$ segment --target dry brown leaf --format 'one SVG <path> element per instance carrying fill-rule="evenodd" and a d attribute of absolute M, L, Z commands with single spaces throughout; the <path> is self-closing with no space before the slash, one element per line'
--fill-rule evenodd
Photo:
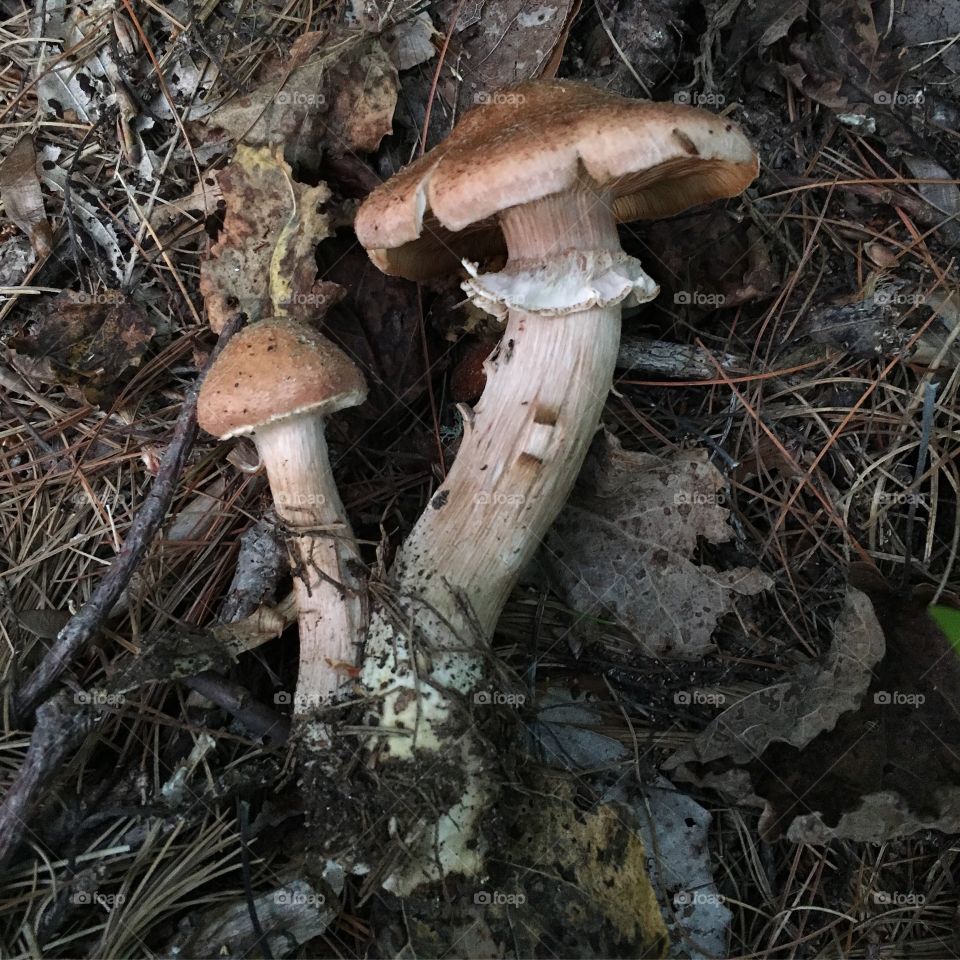
<path fill-rule="evenodd" d="M 30 331 L 29 336 L 10 338 L 7 343 L 20 357 L 33 361 L 34 374 L 43 379 L 65 385 L 79 385 L 89 403 L 101 403 L 115 394 L 115 385 L 125 371 L 139 365 L 156 331 L 142 307 L 120 290 L 104 290 L 93 294 L 65 291 L 49 301 Z"/>
<path fill-rule="evenodd" d="M 355 59 L 345 58 L 334 66 L 330 95 L 330 109 L 326 121 L 325 147 L 336 155 L 354 151 L 371 152 L 377 150 L 383 137 L 391 133 L 394 113 L 398 96 L 397 72 L 388 55 L 379 44 L 374 44 L 366 52 Z"/>
<path fill-rule="evenodd" d="M 42 259 L 51 253 L 53 242 L 52 230 L 46 216 L 37 168 L 37 157 L 32 136 L 26 135 L 19 140 L 0 166 L 0 193 L 7 216 L 28 236 L 37 258 Z"/>
<path fill-rule="evenodd" d="M 722 571 L 692 561 L 699 538 L 718 544 L 732 537 L 722 493 L 724 479 L 701 451 L 680 452 L 668 458 L 626 451 L 615 438 L 606 433 L 595 441 L 574 495 L 548 535 L 543 558 L 572 606 L 584 614 L 611 615 L 631 632 L 646 656 L 668 655 L 686 659 L 697 658 L 712 649 L 711 637 L 720 617 L 731 610 L 736 595 L 753 595 L 771 586 L 769 578 L 758 570 L 743 567 Z"/>
<path fill-rule="evenodd" d="M 822 664 L 815 662 L 798 667 L 793 680 L 762 689 L 742 699 L 720 714 L 694 742 L 673 754 L 665 765 L 667 770 L 679 770 L 690 763 L 707 764 L 724 757 L 737 764 L 748 764 L 776 739 L 801 748 L 822 732 L 833 729 L 842 713 L 856 709 L 870 683 L 870 671 L 884 656 L 883 634 L 869 599 L 862 591 L 850 589 L 835 627 L 835 639 Z"/>
<path fill-rule="evenodd" d="M 310 32 L 300 36 L 291 47 L 289 59 L 284 64 L 272 64 L 268 69 L 269 75 L 260 78 L 252 94 L 232 99 L 198 122 L 209 130 L 221 130 L 232 139 L 253 146 L 268 146 L 283 145 L 296 138 L 304 139 L 319 135 L 318 118 L 326 109 L 326 99 L 323 93 L 325 74 L 330 65 L 330 57 L 316 50 L 325 38 L 324 32 Z"/>
<path fill-rule="evenodd" d="M 890 94 L 888 87 L 893 69 L 880 51 L 880 44 L 870 0 L 822 0 L 815 23 L 816 27 L 810 36 L 791 43 L 789 48 L 795 62 L 788 64 L 776 64 L 783 76 L 808 97 L 832 109 L 845 109 L 852 104 L 871 102 L 876 94 Z"/>
<path fill-rule="evenodd" d="M 715 788 L 733 802 L 762 807 L 760 834 L 770 842 L 785 833 L 794 842 L 823 843 L 835 838 L 877 843 L 929 829 L 952 833 L 960 829 L 960 744 L 955 705 L 960 697 L 960 659 L 926 611 L 926 599 L 892 590 L 868 565 L 854 563 L 845 604 L 835 626 L 833 642 L 823 661 L 802 666 L 792 681 L 758 691 L 720 714 L 695 741 L 674 754 L 665 765 L 682 778 Z"/>
<path fill-rule="evenodd" d="M 233 163 L 217 175 L 226 206 L 223 230 L 201 266 L 200 290 L 205 299 L 208 321 L 217 333 L 238 310 L 244 312 L 251 321 L 274 315 L 286 315 L 307 322 L 320 317 L 341 292 L 335 284 L 316 283 L 315 244 L 331 234 L 329 219 L 323 208 L 331 193 L 324 182 L 312 188 L 294 180 L 279 148 L 257 148 L 239 145 Z"/>
<path fill-rule="evenodd" d="M 410 69 L 428 61 L 436 55 L 437 50 L 434 44 L 434 37 L 440 38 L 427 11 L 423 11 L 416 16 L 399 23 L 385 31 L 382 37 L 384 48 L 399 71 Z"/>
<path fill-rule="evenodd" d="M 229 101 L 200 122 L 209 130 L 223 130 L 231 139 L 253 146 L 285 146 L 297 157 L 305 157 L 324 148 L 335 153 L 376 150 L 382 137 L 390 131 L 397 98 L 397 72 L 382 46 L 373 38 L 357 35 L 321 46 L 327 35 L 316 32 L 301 36 L 292 46 L 290 58 L 285 64 L 273 64 L 252 94 Z"/>

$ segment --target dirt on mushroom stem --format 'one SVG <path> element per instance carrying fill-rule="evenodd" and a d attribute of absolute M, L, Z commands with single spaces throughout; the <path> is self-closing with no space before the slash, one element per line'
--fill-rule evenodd
<path fill-rule="evenodd" d="M 383 887 L 401 895 L 449 875 L 476 876 L 484 871 L 484 838 L 505 752 L 490 740 L 500 683 L 488 648 L 501 610 L 520 573 L 568 497 L 596 429 L 612 380 L 620 341 L 620 300 L 608 306 L 573 309 L 562 315 L 511 308 L 501 346 L 487 362 L 487 385 L 469 423 L 455 463 L 399 552 L 391 577 L 389 599 L 374 602 L 361 680 L 371 702 L 364 745 L 375 753 L 375 768 L 356 766 L 362 778 L 375 777 L 379 787 L 406 782 L 400 797 L 374 828 L 358 831 L 355 823 L 331 829 L 329 854 L 342 854 L 347 834 L 354 836 L 353 862 L 389 864 Z M 610 198 L 594 185 L 581 184 L 576 189 L 508 211 L 502 218 L 510 256 L 503 277 L 516 265 L 540 264 L 547 275 L 568 252 L 620 254 L 620 246 Z M 424 770 L 458 771 L 456 778 L 425 779 Z M 316 797 L 330 812 L 330 799 Z"/>

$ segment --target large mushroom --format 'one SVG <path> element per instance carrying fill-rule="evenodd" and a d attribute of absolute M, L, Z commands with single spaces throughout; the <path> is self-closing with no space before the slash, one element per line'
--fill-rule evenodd
<path fill-rule="evenodd" d="M 372 616 L 362 680 L 378 704 L 376 721 L 384 731 L 373 742 L 381 763 L 436 757 L 439 769 L 462 770 L 458 798 L 418 834 L 412 825 L 404 840 L 417 854 L 387 881 L 398 892 L 453 871 L 473 875 L 483 867 L 476 822 L 490 798 L 484 769 L 488 756 L 459 704 L 477 694 L 484 679 L 486 650 L 507 596 L 569 494 L 598 423 L 612 380 L 619 343 L 621 305 L 651 300 L 659 290 L 635 258 L 623 253 L 617 221 L 665 217 L 702 203 L 739 194 L 756 176 L 759 162 L 748 140 L 732 122 L 689 106 L 631 100 L 571 81 L 539 81 L 516 86 L 467 114 L 445 141 L 372 192 L 358 212 L 354 229 L 376 265 L 386 272 L 418 280 L 456 265 L 461 256 L 482 256 L 506 245 L 507 265 L 497 273 L 485 274 L 468 258 L 464 288 L 476 304 L 508 321 L 500 346 L 487 363 L 487 384 L 468 424 L 455 462 L 397 556 L 392 573 L 397 602 Z"/>
<path fill-rule="evenodd" d="M 257 321 L 234 336 L 209 370 L 198 397 L 198 422 L 205 430 L 222 439 L 251 434 L 266 471 L 276 510 L 290 537 L 300 636 L 300 664 L 295 696 L 295 714 L 303 718 L 340 699 L 355 667 L 363 629 L 357 546 L 331 471 L 325 435 L 325 418 L 338 411 L 362 403 L 368 391 L 362 373 L 344 352 L 312 328 L 285 317 Z"/>

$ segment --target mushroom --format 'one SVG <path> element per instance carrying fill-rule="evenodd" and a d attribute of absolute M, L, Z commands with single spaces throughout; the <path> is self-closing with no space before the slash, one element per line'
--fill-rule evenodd
<path fill-rule="evenodd" d="M 372 192 L 359 209 L 354 230 L 375 264 L 388 273 L 419 280 L 454 266 L 463 254 L 485 255 L 506 247 L 506 266 L 488 275 L 467 259 L 464 288 L 475 304 L 508 321 L 500 346 L 486 363 L 487 381 L 451 469 L 397 555 L 392 574 L 404 617 L 373 611 L 361 681 L 378 698 L 377 721 L 382 730 L 371 748 L 399 763 L 433 754 L 455 760 L 464 775 L 461 798 L 421 832 L 420 861 L 387 881 L 397 892 L 450 871 L 471 875 L 482 870 L 482 845 L 476 836 L 479 817 L 491 796 L 486 767 L 492 756 L 457 703 L 477 694 L 487 674 L 485 654 L 507 595 L 569 495 L 597 426 L 611 384 L 618 350 L 621 306 L 652 300 L 659 288 L 620 246 L 617 222 L 670 216 L 696 204 L 740 194 L 756 176 L 759 162 L 749 142 L 735 124 L 702 110 L 677 104 L 631 100 L 571 81 L 536 81 L 512 87 L 466 115 L 446 140 Z"/>
<path fill-rule="evenodd" d="M 363 631 L 360 585 L 355 572 L 359 552 L 331 471 L 325 435 L 325 419 L 332 413 L 362 403 L 368 390 L 362 373 L 343 351 L 310 327 L 288 318 L 280 317 L 258 321 L 234 335 L 208 372 L 198 397 L 198 423 L 221 440 L 251 434 L 267 474 L 277 513 L 289 532 L 300 635 L 300 665 L 295 697 L 295 713 L 302 717 L 341 698 L 357 658 L 357 646 Z"/>

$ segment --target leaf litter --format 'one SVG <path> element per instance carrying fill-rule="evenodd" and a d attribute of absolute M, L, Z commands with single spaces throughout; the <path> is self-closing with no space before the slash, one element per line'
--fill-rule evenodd
<path fill-rule="evenodd" d="M 826 843 L 835 838 L 882 843 L 925 830 L 960 832 L 960 746 L 956 705 L 960 700 L 960 662 L 953 647 L 926 611 L 926 600 L 896 592 L 871 568 L 864 564 L 853 567 L 845 604 L 835 626 L 835 638 L 823 660 L 796 668 L 790 681 L 756 691 L 725 710 L 688 746 L 676 752 L 665 765 L 676 777 L 719 788 L 732 802 L 762 806 L 760 835 L 771 841 L 785 835 L 795 842 Z"/>
<path fill-rule="evenodd" d="M 937 4 L 675 3 L 534 6 L 492 2 L 455 4 L 354 5 L 347 31 L 330 12 L 199 9 L 70 7 L 54 0 L 8 25 L 18 40 L 4 158 L 30 129 L 38 159 L 24 164 L 23 210 L 0 224 L 4 284 L 37 283 L 3 295 L 4 332 L 32 341 L 21 373 L 45 373 L 35 390 L 4 370 L 3 544 L 12 628 L 2 653 L 7 673 L 31 661 L 23 637 L 49 638 L 97 580 L 130 521 L 104 491 L 138 501 L 186 384 L 211 343 L 197 314 L 200 255 L 218 243 L 226 261 L 249 274 L 247 287 L 212 269 L 205 292 L 215 325 L 237 308 L 298 310 L 355 349 L 375 380 L 376 412 L 360 433 L 334 431 L 339 481 L 372 563 L 391 552 L 453 457 L 462 424 L 449 397 L 445 351 L 462 332 L 451 318 L 458 293 L 364 275 L 364 255 L 348 256 L 350 205 L 418 150 L 428 103 L 431 141 L 475 103 L 525 74 L 585 77 L 607 88 L 704 105 L 744 123 L 763 156 L 763 179 L 745 200 L 625 236 L 675 297 L 689 289 L 713 296 L 706 306 L 663 298 L 625 325 L 663 344 L 750 359 L 729 383 L 708 363 L 694 385 L 618 383 L 604 421 L 656 463 L 632 462 L 608 492 L 586 471 L 571 509 L 588 533 L 582 571 L 574 522 L 559 528 L 566 555 L 551 585 L 531 580 L 509 601 L 496 652 L 530 682 L 531 729 L 577 789 L 534 781 L 534 798 L 563 793 L 546 811 L 538 856 L 586 837 L 622 871 L 639 863 L 636 825 L 597 811 L 603 776 L 646 783 L 643 798 L 664 843 L 689 852 L 687 877 L 659 875 L 644 833 L 645 858 L 677 956 L 693 955 L 714 911 L 705 955 L 813 952 L 953 951 L 942 934 L 949 887 L 956 758 L 952 661 L 922 614 L 928 595 L 843 575 L 849 556 L 869 554 L 890 579 L 956 590 L 954 320 L 915 310 L 841 309 L 873 266 L 891 274 L 893 296 L 950 305 L 956 287 L 950 133 L 957 128 L 950 21 Z M 301 847 L 279 760 L 213 704 L 169 681 L 203 667 L 248 685 L 252 700 L 267 704 L 291 681 L 290 599 L 264 533 L 240 540 L 266 510 L 261 477 L 213 444 L 200 443 L 182 478 L 181 510 L 147 567 L 76 668 L 77 682 L 127 698 L 104 710 L 34 824 L 36 848 L 15 865 L 34 891 L 0 913 L 6 951 L 112 955 L 256 948 L 255 906 L 273 953 L 382 950 L 390 925 L 349 898 L 333 929 L 288 900 L 333 895 L 296 853 Z M 63 331 L 40 326 L 48 291 L 69 288 L 123 294 L 154 313 L 124 341 L 123 318 L 63 317 Z M 682 764 L 704 783 L 693 799 L 669 790 L 655 770 L 663 759 L 723 743 L 728 754 Z M 626 501 L 670 507 L 683 482 L 706 498 L 683 523 L 652 522 Z M 27 277 L 41 216 L 58 227 L 59 254 Z M 555 892 L 524 876 L 549 907 L 582 864 L 556 855 Z M 89 934 L 91 915 L 73 896 L 116 896 L 103 930 Z M 20 766 L 25 734 L 7 719 L 5 772 Z M 917 403 L 935 360 L 941 386 L 929 419 Z M 512 939 L 485 940 L 481 921 L 472 942 L 479 955 L 498 955 Z M 264 209 L 263 219 L 230 215 L 244 189 Z M 927 464 L 908 497 L 893 493 L 928 447 Z M 859 676 L 849 655 L 853 645 L 881 658 Z M 164 808 L 163 786 L 182 783 L 185 808 Z M 238 802 L 258 811 L 252 834 L 241 837 Z M 892 898 L 918 889 L 908 924 Z M 114 414 L 86 404 L 92 395 L 129 404 Z M 612 876 L 598 857 L 582 870 L 604 884 Z M 708 448 L 735 464 L 725 477 L 705 458 Z M 708 612 L 684 607 L 681 591 L 706 596 Z M 241 150 L 273 151 L 251 174 Z M 746 729 L 715 727 L 718 703 Z M 838 516 L 829 520 L 812 491 L 827 492 Z M 660 570 L 654 532 L 672 552 Z M 210 183 L 218 169 L 239 191 Z M 269 255 L 246 257 L 262 237 Z M 243 620 L 214 626 L 220 610 Z M 635 578 L 616 558 L 639 564 Z"/>
<path fill-rule="evenodd" d="M 758 569 L 739 566 L 725 571 L 693 560 L 700 539 L 712 544 L 728 542 L 735 534 L 728 524 L 729 510 L 723 506 L 725 481 L 703 451 L 681 451 L 665 457 L 625 450 L 615 437 L 605 432 L 593 445 L 573 495 L 548 534 L 543 559 L 570 605 L 587 616 L 610 616 L 629 630 L 643 655 L 694 659 L 715 648 L 712 637 L 721 617 L 732 610 L 737 596 L 752 596 L 770 588 L 771 579 Z"/>

